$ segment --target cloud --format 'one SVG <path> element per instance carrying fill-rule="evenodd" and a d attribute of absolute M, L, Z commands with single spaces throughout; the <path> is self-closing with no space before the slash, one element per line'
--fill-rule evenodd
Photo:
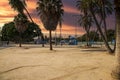
<path fill-rule="evenodd" d="M 71 6 L 64 6 L 63 10 L 64 8 L 64 12 L 76 14 L 79 14 L 79 11 L 75 8 Z"/>
<path fill-rule="evenodd" d="M 80 12 L 77 10 L 76 5 L 76 0 L 62 0 L 64 5 L 64 6 L 63 10 L 64 9 L 63 24 L 62 30 L 64 34 L 75 34 L 75 27 L 78 26 L 77 19 L 78 18 L 72 15 L 78 15 Z M 1 18 L 0 22 L 0 26 L 1 26 L 5 23 L 11 22 L 16 14 L 18 13 L 12 9 L 11 10 L 11 6 L 9 4 L 8 0 L 1 0 L 0 3 L 0 20 Z M 44 27 L 43 27 L 39 17 L 37 14 L 36 9 L 37 4 L 36 6 L 36 4 L 37 0 L 27 0 L 27 8 L 34 21 L 38 24 L 44 33 L 45 33 L 49 31 L 46 31 Z M 114 15 L 114 14 L 107 19 L 110 27 L 113 28 L 115 20 Z M 78 29 L 77 32 L 78 30 L 78 34 L 83 34 L 84 32 L 84 30 L 80 27 L 76 28 Z M 59 26 L 57 30 L 59 33 Z"/>

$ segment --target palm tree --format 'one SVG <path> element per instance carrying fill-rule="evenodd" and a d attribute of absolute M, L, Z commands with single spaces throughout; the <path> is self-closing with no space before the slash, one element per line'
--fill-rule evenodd
<path fill-rule="evenodd" d="M 98 8 L 96 10 L 97 15 L 98 13 L 99 19 L 100 17 L 103 23 L 103 26 L 105 34 L 104 34 L 107 41 L 107 29 L 106 20 L 107 16 L 112 14 L 113 10 L 112 6 L 112 2 L 109 0 L 98 0 L 96 1 L 96 5 Z"/>
<path fill-rule="evenodd" d="M 116 40 L 116 55 L 115 53 L 116 59 L 116 68 L 113 72 L 113 76 L 117 79 L 115 80 L 120 80 L 120 0 L 114 0 L 115 8 L 116 22 L 116 37 L 117 35 Z"/>
<path fill-rule="evenodd" d="M 97 3 L 92 2 L 94 3 L 90 3 L 89 6 L 90 11 L 93 17 L 97 27 L 102 38 L 102 40 L 103 40 L 106 47 L 109 53 L 114 53 L 114 50 L 111 49 L 110 45 L 109 45 L 107 40 L 106 39 L 106 38 L 103 33 L 100 25 L 99 24 L 98 19 L 97 21 L 96 14 L 94 12 L 94 5 Z"/>
<path fill-rule="evenodd" d="M 28 22 L 29 22 L 26 15 L 22 14 L 17 14 L 19 15 L 15 16 L 14 20 L 15 26 L 17 30 L 19 33 L 20 39 L 19 43 L 19 47 L 21 47 L 22 35 L 27 28 L 28 26 Z"/>
<path fill-rule="evenodd" d="M 17 30 L 19 33 L 20 39 L 19 44 L 20 42 L 19 47 L 21 47 L 22 35 L 22 34 L 27 28 L 27 24 L 28 20 L 26 14 L 25 16 L 24 12 L 25 4 L 26 6 L 25 0 L 20 1 L 22 0 L 9 0 L 9 4 L 11 5 L 11 9 L 12 8 L 19 13 L 17 14 L 19 15 L 15 16 L 14 20 L 15 26 Z"/>
<path fill-rule="evenodd" d="M 92 19 L 91 15 L 87 14 L 88 15 L 81 15 L 80 20 L 79 19 L 80 27 L 81 25 L 86 32 L 86 38 L 87 46 L 90 46 L 89 41 L 90 41 L 89 37 L 90 38 L 89 34 L 90 30 L 91 27 L 93 22 L 93 17 Z"/>
<path fill-rule="evenodd" d="M 24 7 L 26 4 L 24 0 L 23 1 L 23 2 L 20 0 L 9 0 L 9 4 L 11 5 L 11 9 L 12 8 L 19 13 L 23 13 L 24 11 Z"/>
<path fill-rule="evenodd" d="M 36 7 L 39 16 L 40 16 L 42 22 L 45 28 L 45 29 L 49 31 L 50 45 L 50 50 L 53 50 L 52 45 L 52 31 L 56 30 L 58 24 L 61 18 L 63 13 L 63 8 L 62 10 L 63 5 L 61 0 L 38 0 L 37 5 L 37 9 Z"/>
<path fill-rule="evenodd" d="M 99 20 L 97 18 L 96 13 L 96 9 L 100 10 L 97 8 L 100 8 L 95 5 L 98 3 L 95 3 L 99 0 L 79 0 L 77 1 L 78 5 L 77 4 L 78 8 L 82 11 L 80 12 L 84 12 L 86 10 L 87 11 L 88 10 L 92 16 L 96 25 L 97 28 L 101 36 L 103 41 L 104 41 L 106 47 L 109 53 L 113 53 L 115 51 L 111 49 L 110 45 L 109 45 L 107 40 L 106 39 L 104 34 L 103 33 L 102 29 L 101 28 L 101 23 L 100 25 L 101 21 L 100 23 Z"/>
<path fill-rule="evenodd" d="M 61 42 L 62 34 L 62 19 L 60 19 L 59 22 L 60 34 L 60 40 Z M 62 18 L 62 17 L 61 16 L 61 18 Z"/>
<path fill-rule="evenodd" d="M 89 34 L 90 28 L 92 24 L 92 18 L 90 14 L 88 7 L 87 9 L 87 4 L 83 1 L 85 0 L 77 0 L 77 5 L 76 6 L 78 9 L 79 10 L 83 13 L 80 14 L 80 19 L 79 20 L 80 26 L 81 26 L 85 29 L 86 33 L 86 36 L 87 46 L 89 46 Z"/>
<path fill-rule="evenodd" d="M 29 17 L 33 24 L 34 22 L 31 17 L 26 7 L 26 3 L 25 0 L 9 0 L 9 4 L 11 5 L 11 9 L 12 7 L 15 11 L 19 12 L 17 13 L 22 15 L 23 14 L 24 16 L 24 9 L 26 11 Z M 21 27 L 22 27 L 22 26 L 21 25 Z M 20 35 L 21 35 L 21 34 L 20 33 Z"/>
<path fill-rule="evenodd" d="M 31 21 L 34 23 L 34 20 L 33 22 L 32 18 L 29 13 L 26 7 L 26 3 L 25 0 L 9 0 L 9 4 L 11 5 L 11 9 L 12 8 L 19 13 L 24 13 L 24 9 L 26 11 Z"/>

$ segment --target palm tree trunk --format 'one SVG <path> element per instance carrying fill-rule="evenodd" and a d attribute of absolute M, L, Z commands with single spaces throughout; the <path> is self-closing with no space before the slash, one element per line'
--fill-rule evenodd
<path fill-rule="evenodd" d="M 120 66 L 120 11 L 119 14 L 116 13 L 117 20 L 116 18 L 117 25 L 116 23 L 117 31 L 116 29 L 117 33 L 116 36 L 117 34 L 116 39 L 116 57 L 119 64 Z"/>
<path fill-rule="evenodd" d="M 44 35 L 42 33 L 41 37 L 42 43 L 42 47 L 46 47 L 44 45 L 45 38 L 44 40 Z"/>
<path fill-rule="evenodd" d="M 29 17 L 33 24 L 35 22 L 33 21 L 31 16 L 28 11 L 26 7 L 24 7 L 26 12 L 27 12 L 27 13 Z"/>
<path fill-rule="evenodd" d="M 61 28 L 60 26 L 60 42 L 62 38 L 62 33 Z"/>
<path fill-rule="evenodd" d="M 62 34 L 62 21 L 60 19 L 59 23 L 60 31 L 60 40 L 61 42 Z"/>
<path fill-rule="evenodd" d="M 94 19 L 98 29 L 103 40 L 107 49 L 109 53 L 114 53 L 114 50 L 111 49 L 110 45 L 109 45 L 107 40 L 106 39 L 104 35 L 98 22 L 96 18 L 93 10 L 92 11 L 92 7 L 90 10 L 92 15 Z"/>
<path fill-rule="evenodd" d="M 55 46 L 57 46 L 57 30 L 55 30 Z"/>
<path fill-rule="evenodd" d="M 22 36 L 20 32 L 19 35 L 20 36 L 19 43 L 19 47 L 22 47 Z"/>
<path fill-rule="evenodd" d="M 97 32 L 98 34 L 98 28 L 95 32 L 96 34 L 94 34 L 92 41 L 94 41 L 96 36 Z M 100 21 L 100 27 L 102 23 L 102 18 Z"/>
<path fill-rule="evenodd" d="M 107 27 L 105 17 L 104 20 L 104 30 L 105 32 L 104 33 L 106 41 L 108 41 L 107 36 Z"/>
<path fill-rule="evenodd" d="M 89 31 L 86 31 L 86 42 L 87 44 L 85 45 L 90 46 L 89 41 L 90 40 L 89 37 Z"/>
<path fill-rule="evenodd" d="M 116 50 L 116 43 L 117 31 L 116 24 L 115 27 L 115 35 L 114 33 L 115 37 L 114 48 L 113 49 L 115 53 Z"/>
<path fill-rule="evenodd" d="M 86 38 L 87 46 L 90 46 L 90 42 L 89 44 L 90 41 L 90 37 L 89 34 L 90 30 L 90 26 L 86 27 L 88 26 L 85 27 L 86 34 Z"/>
<path fill-rule="evenodd" d="M 117 79 L 115 80 L 120 80 L 120 7 L 116 8 L 116 51 L 115 55 L 116 59 L 115 70 L 113 72 L 113 76 Z M 116 0 L 116 1 L 117 1 L 118 0 Z"/>
<path fill-rule="evenodd" d="M 87 32 L 85 38 L 86 36 L 86 45 L 84 46 L 88 46 L 88 39 Z"/>
<path fill-rule="evenodd" d="M 89 26 L 87 31 L 88 37 L 88 46 L 90 46 L 90 30 L 91 26 Z"/>
<path fill-rule="evenodd" d="M 89 35 L 90 34 L 86 33 L 86 38 L 87 46 L 89 46 Z"/>
<path fill-rule="evenodd" d="M 104 33 L 106 41 L 108 41 L 107 36 L 107 28 L 105 15 L 105 5 L 104 0 L 102 0 L 103 5 L 102 8 L 102 13 L 104 26 L 104 30 L 105 32 Z"/>
<path fill-rule="evenodd" d="M 50 50 L 53 50 L 52 45 L 52 30 L 49 30 L 49 38 L 50 46 Z"/>

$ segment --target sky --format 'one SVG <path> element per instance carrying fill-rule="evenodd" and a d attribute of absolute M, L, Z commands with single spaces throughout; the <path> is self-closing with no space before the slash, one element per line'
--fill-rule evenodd
<path fill-rule="evenodd" d="M 63 20 L 62 29 L 62 34 L 67 35 L 76 35 L 74 34 L 81 35 L 85 33 L 86 32 L 82 29 L 83 28 L 79 26 L 77 22 L 78 18 L 74 15 L 79 15 L 80 12 L 77 9 L 75 3 L 76 5 L 76 0 L 62 0 L 64 7 L 63 6 L 64 12 Z M 9 4 L 8 0 L 0 0 L 0 27 L 1 27 L 6 23 L 13 21 L 14 16 L 18 13 L 17 12 L 13 10 Z M 38 1 L 34 0 L 27 0 L 27 8 L 34 21 L 35 22 L 39 25 L 42 30 L 43 33 L 47 34 L 49 32 L 47 31 L 46 31 L 42 24 L 38 15 L 37 16 L 36 7 L 37 6 L 36 3 Z M 110 16 L 107 19 L 107 25 L 111 28 L 113 28 L 115 21 L 114 14 Z M 59 25 L 57 28 L 57 34 L 59 34 Z"/>

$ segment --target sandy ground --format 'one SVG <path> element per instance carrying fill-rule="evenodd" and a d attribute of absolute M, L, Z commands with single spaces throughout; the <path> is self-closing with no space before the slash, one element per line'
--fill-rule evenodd
<path fill-rule="evenodd" d="M 64 47 L 62 48 L 54 48 L 54 50 L 53 51 L 49 51 L 49 48 L 42 48 L 39 46 L 28 46 L 20 48 L 18 47 L 14 47 L 0 48 L 0 80 L 112 80 L 111 73 L 114 63 L 114 56 L 110 55 L 102 48 L 90 48 L 88 49 L 76 47 L 75 46 L 71 48 Z"/>

